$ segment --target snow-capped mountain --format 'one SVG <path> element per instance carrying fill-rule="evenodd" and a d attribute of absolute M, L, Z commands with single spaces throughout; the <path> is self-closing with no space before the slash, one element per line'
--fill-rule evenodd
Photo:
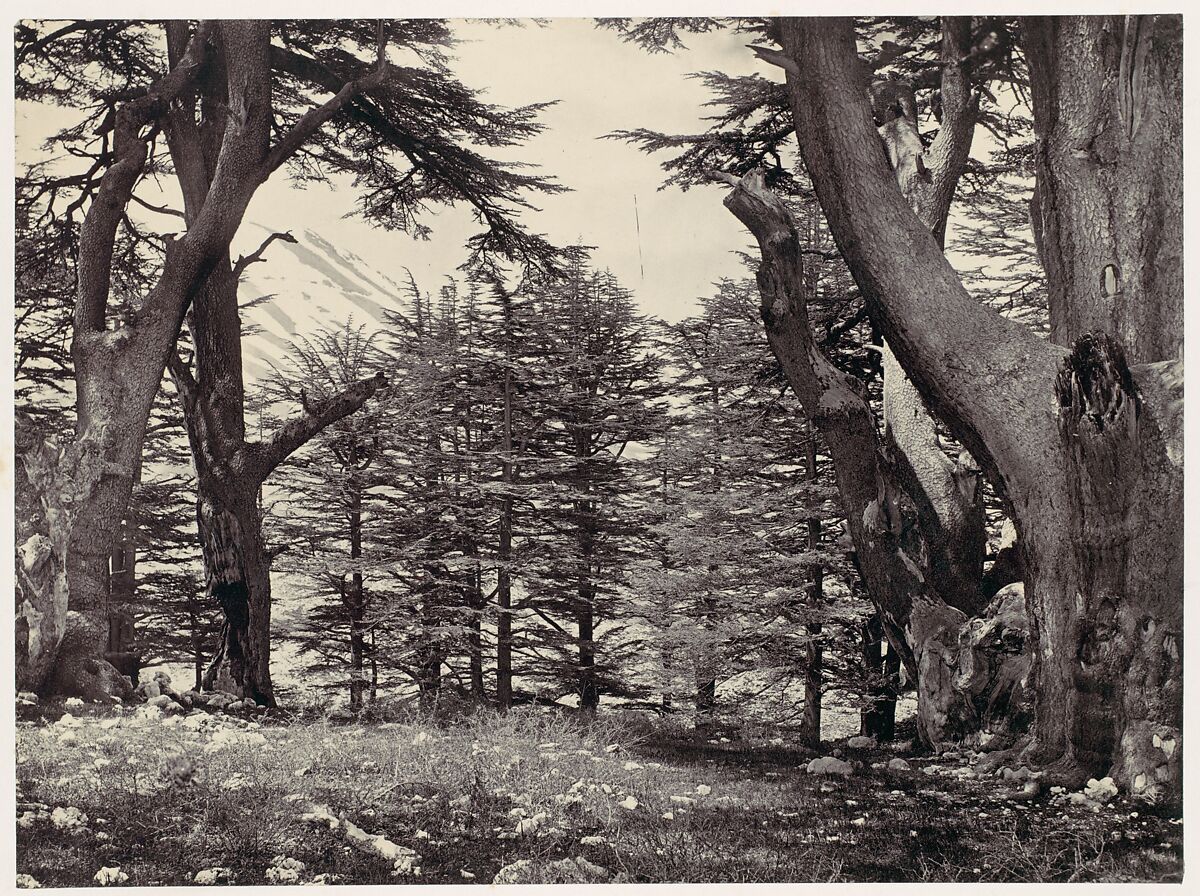
<path fill-rule="evenodd" d="M 245 268 L 238 297 L 242 306 L 244 371 L 248 384 L 269 377 L 272 364 L 287 354 L 297 337 L 310 336 L 324 328 L 336 327 L 350 320 L 372 327 L 384 325 L 386 311 L 403 311 L 411 288 L 393 278 L 406 276 L 403 267 L 388 274 L 373 267 L 357 254 L 335 246 L 313 230 L 293 230 L 294 243 L 275 239 L 266 250 L 262 261 Z M 259 224 L 247 223 L 239 235 L 238 244 L 251 247 L 242 251 L 251 252 L 274 231 Z"/>

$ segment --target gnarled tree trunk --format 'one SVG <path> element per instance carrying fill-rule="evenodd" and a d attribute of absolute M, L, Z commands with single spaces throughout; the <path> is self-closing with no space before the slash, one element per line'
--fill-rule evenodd
<path fill-rule="evenodd" d="M 832 233 L 899 360 L 922 395 L 1004 491 L 1026 556 L 1026 597 L 1035 652 L 1036 723 L 1028 752 L 1070 782 L 1109 772 L 1131 793 L 1149 798 L 1178 796 L 1180 779 L 1182 567 L 1182 367 L 1177 357 L 1128 359 L 1122 343 L 1152 320 L 1178 320 L 1181 297 L 1181 229 L 1170 226 L 1181 213 L 1178 157 L 1179 20 L 1155 19 L 1042 19 L 1027 24 L 1043 176 L 1037 194 L 1058 228 L 1041 227 L 1052 306 L 1075 306 L 1074 291 L 1099 290 L 1109 318 L 1054 311 L 1055 318 L 1104 329 L 1096 335 L 1058 330 L 1070 350 L 1046 343 L 970 299 L 933 238 L 898 193 L 859 86 L 852 23 L 847 20 L 780 20 L 785 55 L 792 61 L 788 81 L 803 154 Z M 1163 177 L 1122 189 L 1121 172 L 1136 171 L 1145 153 L 1156 153 Z M 1115 219 L 1119 237 L 1096 223 L 1103 208 L 1137 213 Z M 1123 308 L 1143 308 L 1136 321 L 1114 326 Z M 1069 287 L 1054 271 L 1074 269 Z M 1138 48 L 1143 38 L 1159 48 L 1154 54 Z M 1112 204 L 1095 206 L 1096 187 Z"/>

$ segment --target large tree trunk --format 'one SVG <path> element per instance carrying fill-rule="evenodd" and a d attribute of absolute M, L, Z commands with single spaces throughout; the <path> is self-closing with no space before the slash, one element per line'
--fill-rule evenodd
<path fill-rule="evenodd" d="M 884 435 L 892 465 L 904 495 L 914 503 L 918 523 L 920 563 L 938 596 L 970 616 L 987 602 L 981 590 L 986 534 L 978 467 L 965 451 L 952 463 L 941 449 L 935 422 L 886 341 L 882 350 Z M 934 142 L 926 149 L 919 134 L 914 91 L 904 82 L 891 79 L 873 82 L 869 91 L 873 115 L 900 188 L 912 209 L 943 246 L 951 201 L 967 161 L 975 127 L 976 102 L 972 100 L 965 66 L 971 50 L 971 17 L 943 17 L 942 68 L 940 79 L 940 126 Z"/>
<path fill-rule="evenodd" d="M 382 375 L 357 383 L 338 394 L 311 404 L 303 398 L 303 412 L 277 430 L 267 442 L 251 443 L 246 440 L 238 285 L 242 270 L 257 260 L 275 238 L 292 239 L 288 234 L 272 234 L 258 251 L 233 263 L 228 252 L 233 229 L 206 267 L 188 321 L 195 358 L 195 372 L 172 351 L 169 366 L 179 392 L 198 478 L 198 505 L 208 593 L 226 614 L 221 644 L 204 679 L 206 687 L 218 686 L 274 706 L 269 667 L 270 639 L 270 560 L 254 500 L 265 479 L 284 459 L 330 423 L 356 410 L 385 382 Z M 189 228 L 196 227 L 208 210 L 202 198 L 221 188 L 229 140 L 241 127 L 227 112 L 235 107 L 233 68 L 246 63 L 233 48 L 215 60 L 199 91 L 171 110 L 166 136 L 184 201 L 184 216 Z M 279 146 L 269 154 L 264 139 L 257 174 L 262 180 L 286 158 Z M 268 96 L 255 101 L 269 107 L 270 68 L 264 44 L 258 59 Z M 180 50 L 179 24 L 168 26 L 168 53 L 173 58 Z M 319 127 L 323 119 L 310 116 L 301 123 L 306 127 Z M 358 90 L 345 90 L 344 102 Z M 383 68 L 370 78 L 383 76 Z"/>
<path fill-rule="evenodd" d="M 202 682 L 204 689 L 225 691 L 267 706 L 275 705 L 270 673 L 270 623 L 271 601 L 269 566 L 266 562 L 255 491 L 241 501 L 225 503 L 202 491 L 198 504 L 198 520 L 203 553 L 207 596 L 221 608 L 224 617 L 219 644 Z"/>
<path fill-rule="evenodd" d="M 189 22 L 177 19 L 166 24 L 168 71 L 136 97 L 117 106 L 101 125 L 106 144 L 105 167 L 80 228 L 72 344 L 76 386 L 76 439 L 49 467 L 42 491 L 47 497 L 49 530 L 29 554 L 47 558 L 36 565 L 29 605 L 41 618 L 25 612 L 24 657 L 17 657 L 24 681 L 44 688 L 65 628 L 63 606 L 77 607 L 88 634 L 71 642 L 85 675 L 111 678 L 114 671 L 102 658 L 108 627 L 97 619 L 96 600 L 117 529 L 127 512 L 151 406 L 190 302 L 227 249 L 257 188 L 320 127 L 363 90 L 375 85 L 388 73 L 386 67 L 347 85 L 316 114 L 302 116 L 272 150 L 270 35 L 265 21 Z M 145 169 L 150 141 L 163 134 L 169 143 L 184 201 L 186 232 L 168 243 L 157 283 L 112 330 L 110 299 L 116 237 Z M 196 97 L 215 93 L 222 98 L 198 120 Z M 201 164 L 205 152 L 212 164 Z"/>
<path fill-rule="evenodd" d="M 1153 364 L 1130 364 L 1113 336 L 1071 333 L 1072 351 L 1048 344 L 972 300 L 928 233 L 897 191 L 859 86 L 852 25 L 848 20 L 781 20 L 784 50 L 790 61 L 789 86 L 805 161 L 836 241 L 898 358 L 918 389 L 1004 492 L 1024 548 L 1037 699 L 1035 737 L 1028 751 L 1070 781 L 1110 771 L 1128 791 L 1145 797 L 1178 796 L 1180 763 L 1182 594 L 1182 365 L 1172 357 Z M 1042 226 L 1043 253 L 1103 238 L 1095 215 L 1072 215 L 1088 207 L 1099 161 L 1141 156 L 1151 138 L 1169 156 L 1179 145 L 1163 121 L 1178 116 L 1178 21 L 1067 20 L 1030 23 L 1031 63 L 1044 166 L 1059 166 L 1060 177 L 1037 188 L 1042 205 L 1056 209 L 1057 237 Z M 1166 160 L 1158 192 L 1107 184 L 1115 208 L 1132 209 L 1148 280 L 1107 270 L 1120 256 L 1074 274 L 1082 292 L 1089 282 L 1107 291 L 1111 322 L 1123 307 L 1154 308 L 1153 319 L 1178 319 L 1181 231 L 1165 225 L 1178 218 L 1179 187 Z M 1104 129 L 1091 128 L 1078 92 L 1098 91 Z M 1073 302 L 1048 261 L 1052 305 Z M 1143 27 L 1160 48 L 1149 65 L 1137 46 Z M 1119 336 L 1143 326 L 1104 326 Z M 1112 284 L 1135 294 L 1117 303 Z"/>

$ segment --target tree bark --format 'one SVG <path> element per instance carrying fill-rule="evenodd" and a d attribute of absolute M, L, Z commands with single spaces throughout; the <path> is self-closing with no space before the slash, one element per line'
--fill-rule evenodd
<path fill-rule="evenodd" d="M 787 78 L 804 158 L 832 233 L 888 340 L 916 387 L 1003 490 L 1026 556 L 1026 598 L 1035 650 L 1036 720 L 1029 754 L 1071 782 L 1110 771 L 1129 792 L 1149 799 L 1178 796 L 1181 704 L 1182 570 L 1182 365 L 1175 359 L 1131 365 L 1115 338 L 1074 333 L 1071 352 L 1045 342 L 972 300 L 926 230 L 897 190 L 858 85 L 853 30 L 849 20 L 780 20 L 784 51 L 796 66 Z M 1047 91 L 1045 70 L 1071 73 L 1104 42 L 1052 39 L 1052 54 L 1035 28 L 1031 40 L 1036 74 L 1035 118 L 1040 129 L 1084 121 L 1068 93 Z M 1154 249 L 1154 280 L 1119 280 L 1137 293 L 1128 306 L 1157 305 L 1174 314 L 1177 254 L 1172 245 Z M 1152 33 L 1167 49 L 1160 64 L 1142 67 L 1142 95 L 1179 96 L 1168 87 L 1178 76 L 1178 31 L 1156 24 Z M 1175 201 L 1169 180 L 1160 195 L 1126 196 L 1148 220 L 1170 218 Z M 1110 76 L 1097 82 L 1110 108 L 1121 108 L 1120 51 L 1101 54 Z M 1074 189 L 1068 178 L 1055 183 L 1053 208 L 1086 207 L 1085 189 Z M 1040 235 L 1044 248 L 1093 238 L 1091 230 L 1073 225 Z M 1077 144 L 1060 160 L 1063 172 L 1074 165 L 1085 185 L 1093 158 Z M 1053 35 L 1073 34 L 1088 28 L 1071 19 L 1046 23 Z M 1111 47 L 1120 47 L 1126 27 L 1117 19 L 1102 26 Z M 1050 274 L 1051 302 L 1071 304 L 1070 293 Z M 1110 150 L 1139 155 L 1136 127 L 1132 138 Z M 1182 238 L 1164 228 L 1155 231 L 1166 244 Z M 1086 279 L 1108 282 L 1107 263 Z M 1168 103 L 1163 116 L 1182 112 Z M 1100 155 L 1110 151 L 1106 130 Z"/>
<path fill-rule="evenodd" d="M 905 495 L 914 503 L 919 526 L 921 565 L 940 598 L 970 616 L 987 603 L 981 588 L 986 541 L 979 469 L 965 451 L 955 464 L 942 452 L 935 422 L 886 341 L 882 351 L 884 436 L 895 472 Z M 876 81 L 869 90 L 872 114 L 904 198 L 942 246 L 953 195 L 969 157 L 978 103 L 971 95 L 966 66 L 971 49 L 971 17 L 942 17 L 942 70 L 940 76 L 940 128 L 928 149 L 923 145 L 918 129 L 915 97 L 909 84 L 897 80 Z"/>

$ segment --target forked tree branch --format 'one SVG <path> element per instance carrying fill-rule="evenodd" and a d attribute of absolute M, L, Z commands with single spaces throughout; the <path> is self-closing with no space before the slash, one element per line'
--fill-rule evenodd
<path fill-rule="evenodd" d="M 239 257 L 233 266 L 233 277 L 236 281 L 249 265 L 263 260 L 263 254 L 270 244 L 276 240 L 296 244 L 297 240 L 290 232 L 274 232 L 266 238 L 256 251 L 247 256 Z"/>
<path fill-rule="evenodd" d="M 336 94 L 323 104 L 306 112 L 270 152 L 264 166 L 264 177 L 276 170 L 302 146 L 311 136 L 359 95 L 382 85 L 388 76 L 390 69 L 386 56 L 386 42 L 381 21 L 379 28 L 376 68 L 364 77 L 346 82 Z"/>

